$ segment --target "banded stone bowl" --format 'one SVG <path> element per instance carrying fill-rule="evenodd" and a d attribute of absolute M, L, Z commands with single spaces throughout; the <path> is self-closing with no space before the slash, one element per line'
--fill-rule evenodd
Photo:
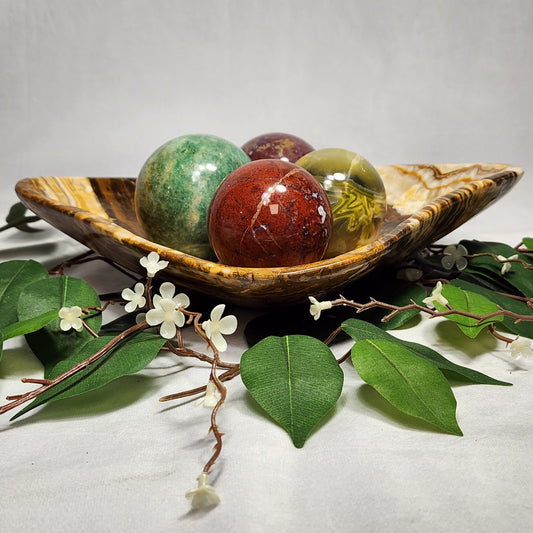
<path fill-rule="evenodd" d="M 307 302 L 309 296 L 320 298 L 337 295 L 342 288 L 381 265 L 398 261 L 441 238 L 481 211 L 509 190 L 523 176 L 523 168 L 500 164 L 425 164 L 421 165 L 393 165 L 376 167 L 383 180 L 387 194 L 387 215 L 379 236 L 375 241 L 333 258 L 292 267 L 266 268 L 234 267 L 198 258 L 150 241 L 143 232 L 136 216 L 134 204 L 135 178 L 39 177 L 21 179 L 16 186 L 16 192 L 23 203 L 40 217 L 94 251 L 133 272 L 146 274 L 138 259 L 155 250 L 162 259 L 169 261 L 169 266 L 157 275 L 175 283 L 182 290 L 204 294 L 221 301 L 253 308 L 261 308 Z"/>

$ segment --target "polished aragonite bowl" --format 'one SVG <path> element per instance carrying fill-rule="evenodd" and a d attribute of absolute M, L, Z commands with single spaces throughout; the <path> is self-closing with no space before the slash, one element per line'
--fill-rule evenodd
<path fill-rule="evenodd" d="M 132 271 L 145 275 L 138 259 L 152 251 L 158 252 L 162 259 L 169 261 L 169 266 L 157 275 L 175 283 L 183 289 L 208 295 L 219 300 L 249 307 L 263 307 L 306 302 L 309 295 L 319 298 L 337 295 L 342 288 L 384 263 L 396 262 L 446 235 L 506 193 L 522 176 L 523 170 L 518 167 L 495 164 L 443 164 L 439 165 L 395 165 L 376 167 L 385 185 L 388 207 L 384 223 L 375 241 L 333 258 L 293 267 L 263 268 L 233 267 L 198 258 L 147 240 L 136 217 L 134 202 L 135 178 L 37 177 L 23 179 L 16 184 L 16 191 L 23 203 L 43 219 L 96 252 Z"/>

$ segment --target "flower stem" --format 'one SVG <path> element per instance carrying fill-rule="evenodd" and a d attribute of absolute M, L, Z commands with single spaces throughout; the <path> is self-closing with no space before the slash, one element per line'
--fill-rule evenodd
<path fill-rule="evenodd" d="M 38 383 L 42 386 L 38 388 L 16 397 L 11 397 L 12 401 L 0 407 L 0 415 L 28 401 L 33 399 L 62 382 L 69 378 L 106 355 L 109 351 L 127 337 L 149 326 L 146 322 L 142 322 L 131 327 L 123 332 L 113 339 L 94 354 L 71 368 L 55 378 L 50 380 L 37 380 L 30 378 L 23 378 L 21 382 L 34 383 Z M 11 399 L 8 396 L 7 400 Z"/>

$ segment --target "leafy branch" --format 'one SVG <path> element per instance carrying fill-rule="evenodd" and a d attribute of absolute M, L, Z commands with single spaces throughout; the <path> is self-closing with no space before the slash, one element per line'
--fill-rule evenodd
<path fill-rule="evenodd" d="M 45 392 L 58 385 L 108 354 L 114 347 L 129 336 L 147 327 L 146 321 L 134 326 L 117 336 L 94 354 L 53 379 L 43 379 L 23 378 L 20 380 L 24 383 L 40 384 L 40 387 L 31 391 L 18 395 L 5 397 L 10 402 L 0 407 L 0 415 L 30 400 L 34 399 Z"/>
<path fill-rule="evenodd" d="M 44 366 L 44 378 L 22 378 L 22 382 L 39 386 L 25 393 L 7 397 L 0 414 L 29 402 L 14 418 L 46 402 L 68 398 L 102 386 L 120 376 L 142 370 L 162 351 L 181 357 L 193 357 L 209 366 L 207 384 L 159 398 L 163 402 L 204 394 L 198 402 L 211 410 L 209 429 L 215 440 L 213 451 L 198 478 L 198 487 L 188 492 L 194 507 L 218 504 L 219 498 L 207 479 L 222 452 L 223 437 L 216 418 L 227 399 L 226 382 L 239 375 L 247 389 L 263 410 L 289 434 L 295 446 L 301 448 L 324 416 L 336 405 L 343 388 L 342 364 L 349 358 L 360 377 L 399 410 L 449 434 L 463 435 L 456 418 L 456 401 L 447 377 L 457 375 L 473 383 L 510 385 L 476 371 L 453 363 L 429 347 L 395 338 L 384 330 L 408 325 L 408 320 L 419 314 L 454 321 L 463 333 L 473 339 L 484 330 L 510 345 L 512 356 L 531 354 L 530 339 L 533 335 L 533 288 L 531 242 L 527 238 L 515 249 L 502 244 L 465 241 L 456 246 L 433 246 L 402 266 L 416 273 L 408 283 L 381 279 L 372 289 L 381 288 L 384 298 L 377 291 L 361 301 L 343 296 L 331 301 L 319 301 L 310 296 L 310 334 L 288 331 L 282 335 L 262 337 L 243 353 L 239 364 L 223 361 L 220 355 L 227 347 L 224 337 L 236 331 L 237 319 L 233 315 L 223 316 L 225 304 L 217 304 L 206 321 L 199 312 L 189 310 L 189 298 L 184 293 L 175 294 L 175 286 L 165 281 L 154 294 L 153 277 L 168 265 L 154 253 L 140 260 L 147 273 L 143 283 L 133 274 L 134 286 L 123 290 L 120 298 L 110 295 L 103 306 L 93 287 L 64 273 L 71 266 L 96 260 L 110 261 L 89 251 L 48 270 L 34 261 L 11 261 L 0 264 L 0 356 L 3 340 L 25 334 L 28 344 Z M 124 304 L 126 326 L 102 327 L 102 314 L 110 305 Z M 345 354 L 336 358 L 330 347 L 342 332 L 355 342 Z M 188 326 L 206 346 L 204 353 L 187 346 L 181 333 Z M 336 321 L 323 342 L 317 338 L 316 320 L 328 318 Z M 247 330 L 255 324 L 268 335 L 271 323 L 260 317 L 248 323 Z M 305 323 L 305 319 L 287 321 L 277 309 L 277 319 L 290 329 Z M 365 321 L 339 314 L 341 309 L 365 315 Z M 499 332 L 500 325 L 518 337 L 513 339 Z"/>
<path fill-rule="evenodd" d="M 533 315 L 518 314 L 512 311 L 501 309 L 485 315 L 481 315 L 463 310 L 453 308 L 448 305 L 446 310 L 440 311 L 419 304 L 413 301 L 409 304 L 400 306 L 379 301 L 372 298 L 369 302 L 362 304 L 342 297 L 332 301 L 332 306 L 341 305 L 354 308 L 359 313 L 375 308 L 385 309 L 391 312 L 381 319 L 385 323 L 397 315 L 404 312 L 415 310 L 430 315 L 431 318 L 445 317 L 446 318 L 454 315 L 466 317 L 474 320 L 476 325 L 478 325 L 496 318 L 505 316 L 513 319 L 517 323 L 524 321 L 533 321 Z M 526 302 L 529 307 L 533 306 L 533 298 L 526 298 Z"/>
<path fill-rule="evenodd" d="M 16 302 L 15 311 L 4 318 L 5 326 L 1 328 L 0 341 L 15 333 L 27 335 L 28 342 L 45 367 L 45 378 L 23 378 L 21 382 L 40 386 L 26 393 L 8 396 L 6 404 L 0 406 L 0 415 L 33 399 L 31 404 L 18 413 L 15 418 L 45 402 L 72 396 L 103 385 L 116 377 L 142 369 L 162 350 L 186 357 L 193 357 L 210 364 L 210 377 L 207 386 L 189 392 L 189 394 L 207 391 L 203 404 L 212 409 L 209 431 L 213 433 L 215 440 L 214 452 L 202 471 L 202 490 L 213 490 L 207 483 L 207 476 L 222 451 L 222 434 L 217 423 L 217 412 L 226 399 L 227 391 L 223 382 L 238 374 L 240 365 L 222 361 L 219 352 L 227 347 L 222 334 L 230 334 L 236 329 L 237 319 L 231 315 L 222 318 L 224 304 L 213 309 L 209 320 L 202 320 L 202 314 L 188 310 L 189 300 L 185 294 L 174 295 L 175 287 L 170 283 L 164 283 L 159 287 L 160 294 L 152 295 L 152 279 L 156 272 L 168 265 L 155 254 L 141 259 L 141 263 L 147 270 L 146 284 L 137 283 L 133 289 L 124 289 L 120 300 L 110 300 L 102 307 L 92 288 L 83 281 L 63 275 L 64 269 L 89 259 L 87 253 L 58 266 L 54 271 L 62 275 L 50 278 L 42 266 L 32 261 L 11 261 L 0 265 L 0 305 Z M 101 315 L 108 306 L 119 302 L 125 305 L 125 311 L 130 312 L 144 308 L 147 312 L 133 325 L 116 335 L 100 335 Z M 191 325 L 213 355 L 198 352 L 184 345 L 181 328 Z M 149 328 L 160 326 L 160 336 L 149 332 Z M 219 378 L 218 369 L 227 370 Z M 174 399 L 172 395 L 161 400 Z"/>

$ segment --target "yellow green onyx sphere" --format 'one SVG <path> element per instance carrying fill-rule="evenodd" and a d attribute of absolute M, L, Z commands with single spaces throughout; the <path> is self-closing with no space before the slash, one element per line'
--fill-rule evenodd
<path fill-rule="evenodd" d="M 326 192 L 332 208 L 333 226 L 329 245 L 324 258 L 330 258 L 345 253 L 376 239 L 380 231 L 386 212 L 386 196 L 384 184 L 377 170 L 363 157 L 351 151 L 335 148 L 327 148 L 310 152 L 295 162 L 318 180 Z"/>

